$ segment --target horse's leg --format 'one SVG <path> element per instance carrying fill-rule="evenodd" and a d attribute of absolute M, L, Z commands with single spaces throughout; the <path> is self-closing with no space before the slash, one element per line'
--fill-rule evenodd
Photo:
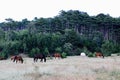
<path fill-rule="evenodd" d="M 44 58 L 44 62 L 46 62 L 46 58 Z"/>
<path fill-rule="evenodd" d="M 33 59 L 35 63 L 36 61 L 35 57 L 34 59 Z"/>
<path fill-rule="evenodd" d="M 18 58 L 19 64 L 21 62 L 20 58 L 19 60 Z"/>
<path fill-rule="evenodd" d="M 54 55 L 54 56 L 56 60 L 56 55 Z"/>
<path fill-rule="evenodd" d="M 22 63 L 21 58 L 19 59 L 19 63 Z"/>
<path fill-rule="evenodd" d="M 37 59 L 35 57 L 35 62 L 37 62 Z"/>
<path fill-rule="evenodd" d="M 38 58 L 34 58 L 34 62 L 37 62 Z"/>
<path fill-rule="evenodd" d="M 101 54 L 101 57 L 104 58 L 104 56 L 105 55 Z"/>
<path fill-rule="evenodd" d="M 38 60 L 38 58 L 36 58 L 36 63 Z"/>
<path fill-rule="evenodd" d="M 15 62 L 15 59 L 12 61 Z"/>
<path fill-rule="evenodd" d="M 58 58 L 60 59 L 60 55 Z"/>
<path fill-rule="evenodd" d="M 20 59 L 21 64 L 22 63 L 22 59 Z"/>
<path fill-rule="evenodd" d="M 42 57 L 40 62 L 43 62 L 43 58 Z"/>
<path fill-rule="evenodd" d="M 104 59 L 104 55 L 102 55 L 103 57 Z"/>
<path fill-rule="evenodd" d="M 18 60 L 21 62 L 19 63 L 22 63 L 22 59 Z"/>
<path fill-rule="evenodd" d="M 18 60 L 16 58 L 16 64 Z"/>

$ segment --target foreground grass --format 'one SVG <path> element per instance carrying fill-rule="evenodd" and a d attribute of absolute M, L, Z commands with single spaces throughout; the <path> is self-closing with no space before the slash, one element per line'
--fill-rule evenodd
<path fill-rule="evenodd" d="M 49 60 L 45 63 L 39 63 L 41 62 L 35 63 L 32 62 L 34 61 L 30 58 L 25 58 L 25 63 L 23 64 L 17 63 L 17 64 L 10 61 L 11 60 L 0 61 L 0 80 L 119 80 L 120 78 L 120 57 L 113 57 L 115 58 L 109 57 L 104 59 L 100 58 L 83 58 L 79 56 L 75 56 L 73 57 L 69 57 L 65 59 L 57 59 Z"/>

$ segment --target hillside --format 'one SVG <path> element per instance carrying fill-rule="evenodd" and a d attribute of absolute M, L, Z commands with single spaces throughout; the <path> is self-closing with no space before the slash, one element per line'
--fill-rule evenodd
<path fill-rule="evenodd" d="M 66 55 L 77 55 L 82 52 L 85 52 L 88 56 L 94 53 L 95 52 L 101 52 L 106 56 L 108 56 L 112 54 L 113 53 L 119 53 L 120 51 L 120 18 L 114 18 L 109 15 L 106 15 L 101 13 L 95 16 L 89 16 L 86 12 L 82 12 L 77 10 L 70 10 L 68 11 L 61 11 L 59 15 L 58 15 L 53 18 L 39 18 L 35 17 L 32 21 L 26 20 L 28 19 L 24 19 L 21 21 L 14 21 L 14 20 L 10 18 L 6 19 L 6 22 L 4 22 L 0 23 L 0 52 L 1 52 L 0 56 L 7 57 L 11 55 L 20 54 L 18 53 L 23 53 L 28 54 L 31 58 L 36 53 L 44 53 L 47 55 L 51 54 L 51 55 L 56 52 L 58 52 L 62 54 L 64 52 L 68 54 Z"/>

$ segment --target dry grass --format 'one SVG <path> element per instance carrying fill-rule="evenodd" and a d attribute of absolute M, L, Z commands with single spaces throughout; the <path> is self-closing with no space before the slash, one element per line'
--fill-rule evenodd
<path fill-rule="evenodd" d="M 120 78 L 120 57 L 108 57 L 104 59 L 100 58 L 84 58 L 79 56 L 75 56 L 73 57 L 69 57 L 65 59 L 59 59 L 47 60 L 47 62 L 45 63 L 38 62 L 36 63 L 33 62 L 33 59 L 29 58 L 24 58 L 25 62 L 23 64 L 17 63 L 17 64 L 12 62 L 10 59 L 6 60 L 0 61 L 0 80 L 119 80 Z"/>

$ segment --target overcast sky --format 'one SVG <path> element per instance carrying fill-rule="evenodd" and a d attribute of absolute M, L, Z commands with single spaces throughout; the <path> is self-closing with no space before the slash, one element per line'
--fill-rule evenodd
<path fill-rule="evenodd" d="M 113 17 L 120 17 L 120 0 L 0 0 L 0 22 L 3 21 L 7 18 L 12 18 L 13 20 L 17 20 L 17 21 L 27 18 L 28 20 L 32 20 L 35 18 L 33 17 L 38 17 L 38 18 L 42 17 L 46 18 L 48 17 L 52 17 L 58 15 L 61 10 L 66 10 L 64 11 L 71 10 L 77 10 L 81 11 L 86 12 L 91 16 L 96 15 L 100 13 L 108 14 Z"/>

